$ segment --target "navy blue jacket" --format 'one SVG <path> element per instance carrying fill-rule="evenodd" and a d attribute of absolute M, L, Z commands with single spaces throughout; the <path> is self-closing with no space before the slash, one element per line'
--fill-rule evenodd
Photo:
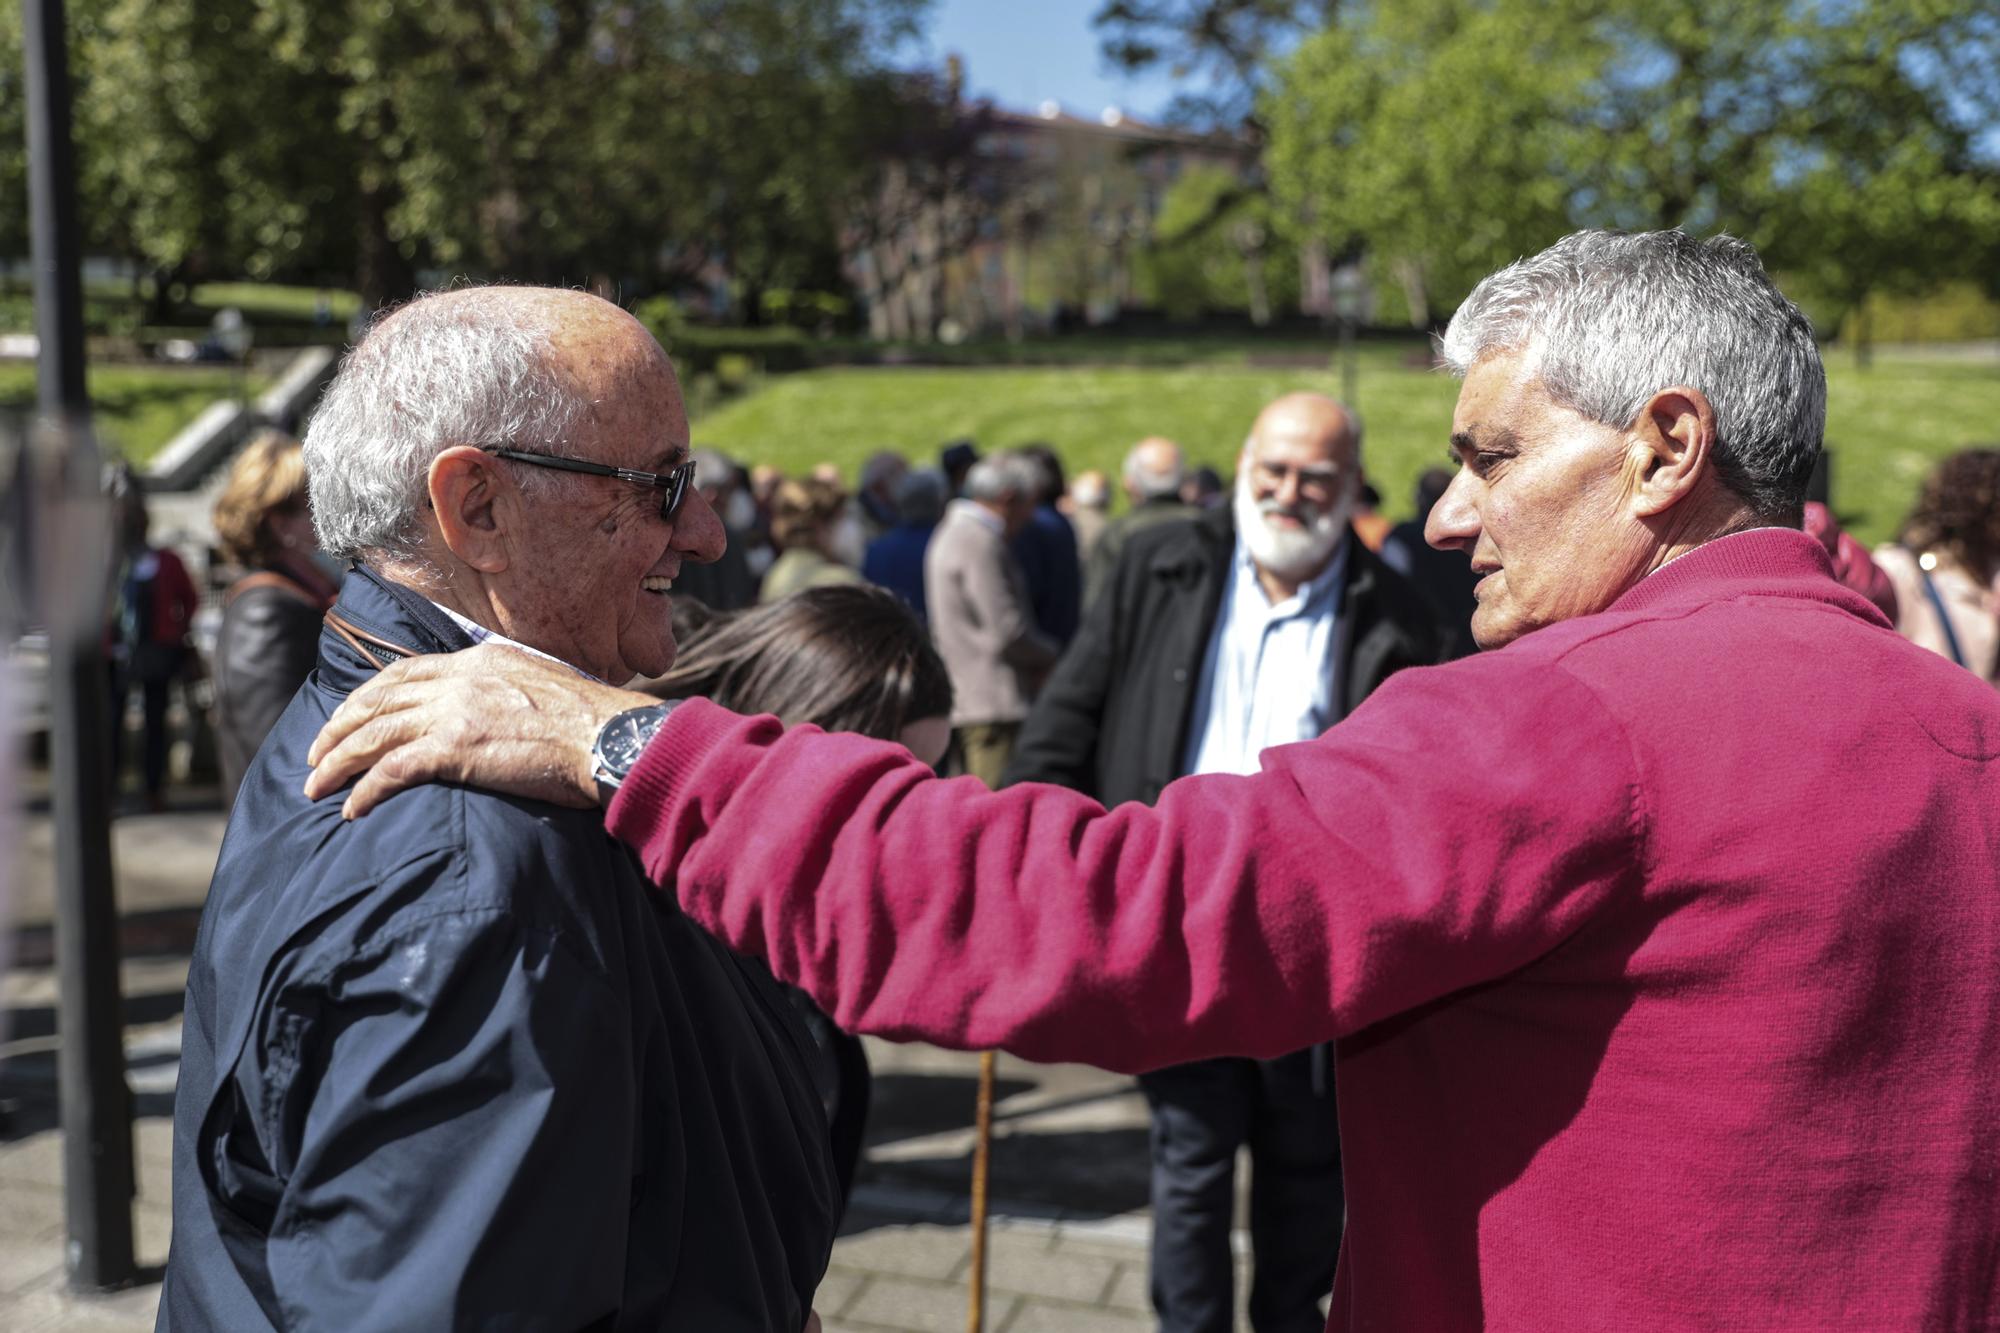
<path fill-rule="evenodd" d="M 1020 564 L 1037 628 L 1063 646 L 1075 636 L 1081 619 L 1082 577 L 1080 554 L 1075 532 L 1068 519 L 1050 505 L 1041 505 L 1012 542 L 1012 550 Z"/>
<path fill-rule="evenodd" d="M 250 766 L 229 823 L 190 968 L 174 1136 L 173 1239 L 159 1314 L 161 1330 L 570 1328 L 800 1331 L 829 1256 L 839 1214 L 824 1117 L 809 1071 L 809 1037 L 770 975 L 694 926 L 590 813 L 437 784 L 401 792 L 352 825 L 341 821 L 338 799 L 304 800 L 305 753 L 325 718 L 375 667 L 331 628 L 322 633 L 318 664 Z M 429 602 L 362 569 L 350 575 L 336 610 L 377 658 L 467 647 L 466 636 Z"/>
<path fill-rule="evenodd" d="M 898 594 L 911 606 L 920 620 L 927 620 L 924 575 L 925 553 L 936 525 L 903 523 L 875 539 L 866 549 L 862 570 L 863 575 L 868 581 Z"/>

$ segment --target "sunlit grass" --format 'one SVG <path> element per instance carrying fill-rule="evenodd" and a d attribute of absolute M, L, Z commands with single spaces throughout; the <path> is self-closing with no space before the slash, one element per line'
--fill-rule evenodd
<path fill-rule="evenodd" d="M 267 385 L 268 377 L 252 374 L 247 380 L 234 370 L 224 367 L 91 366 L 87 375 L 93 410 L 93 422 L 106 449 L 137 465 L 143 465 L 212 402 L 247 392 L 254 395 Z M 0 365 L 0 410 L 32 411 L 35 401 L 35 368 L 31 363 Z"/>
<path fill-rule="evenodd" d="M 1056 446 L 1072 471 L 1092 467 L 1115 472 L 1125 450 L 1144 434 L 1165 434 L 1180 441 L 1194 460 L 1227 472 L 1260 405 L 1282 392 L 1303 388 L 1340 395 L 1342 381 L 1329 346 L 1326 368 L 1259 368 L 1246 363 L 1240 347 L 1202 365 L 832 369 L 764 380 L 753 392 L 695 420 L 695 438 L 749 462 L 768 462 L 796 472 L 830 460 L 851 478 L 869 453 L 887 448 L 930 463 L 944 442 L 969 436 L 985 449 L 1044 440 Z M 2000 362 L 1881 357 L 1866 371 L 1837 353 L 1829 358 L 1828 442 L 1834 450 L 1834 505 L 1862 539 L 1871 543 L 1892 537 L 1926 470 L 1938 459 L 1968 444 L 2000 439 Z M 1366 466 L 1392 515 L 1409 513 L 1414 480 L 1425 467 L 1444 462 L 1456 381 L 1438 372 L 1406 366 L 1408 349 L 1379 345 L 1363 348 L 1356 397 L 1366 425 Z"/>

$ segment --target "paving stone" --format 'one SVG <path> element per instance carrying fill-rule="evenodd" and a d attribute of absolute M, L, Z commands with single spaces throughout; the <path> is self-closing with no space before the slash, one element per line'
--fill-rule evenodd
<path fill-rule="evenodd" d="M 24 1293 L 0 1294 L 0 1327 L 12 1333 L 42 1333 L 61 1317 L 66 1307 L 55 1290 L 37 1288 Z"/>
<path fill-rule="evenodd" d="M 1146 1263 L 1142 1261 L 1137 1263 L 1122 1264 L 1105 1297 L 1105 1305 L 1128 1310 L 1150 1311 L 1149 1275 Z"/>
<path fill-rule="evenodd" d="M 0 1292 L 18 1292 L 36 1283 L 46 1281 L 53 1275 L 59 1277 L 62 1271 L 62 1251 L 60 1245 L 10 1244 L 0 1245 Z"/>
<path fill-rule="evenodd" d="M 968 1292 L 963 1284 L 878 1276 L 869 1281 L 843 1315 L 844 1322 L 917 1333 L 929 1333 L 963 1327 L 967 1320 Z M 1004 1327 L 1020 1298 L 1012 1294 L 987 1292 L 985 1324 L 996 1331 Z"/>
<path fill-rule="evenodd" d="M 47 1243 L 58 1247 L 65 1232 L 62 1194 L 43 1183 L 29 1183 L 0 1179 L 0 1235 L 9 1245 L 25 1242 Z"/>
<path fill-rule="evenodd" d="M 994 1333 L 1132 1333 L 1152 1327 L 1150 1314 L 1029 1299 L 1023 1301 L 1010 1322 L 997 1329 Z"/>
<path fill-rule="evenodd" d="M 946 1281 L 959 1277 L 970 1256 L 969 1234 L 962 1228 L 916 1225 L 885 1227 L 839 1239 L 834 1247 L 830 1265 L 835 1268 Z"/>
<path fill-rule="evenodd" d="M 0 1147 L 0 1182 L 16 1182 L 59 1190 L 62 1177 L 61 1152 L 61 1137 L 58 1131 L 48 1130 Z"/>
<path fill-rule="evenodd" d="M 164 1265 L 169 1250 L 172 1228 L 171 1208 L 163 1204 L 142 1201 L 134 1206 L 133 1213 L 135 1259 L 142 1265 Z"/>
<path fill-rule="evenodd" d="M 162 1202 L 170 1202 L 170 1192 L 163 1188 L 157 1189 L 148 1187 L 165 1186 L 171 1172 L 173 1124 L 169 1118 L 140 1118 L 135 1125 L 135 1167 L 141 1198 L 157 1192 Z"/>
<path fill-rule="evenodd" d="M 1088 1304 L 1101 1303 L 1118 1274 L 1118 1263 L 1098 1257 L 1074 1256 L 1045 1250 L 994 1245 L 989 1248 L 987 1287 L 1038 1297 L 1046 1296 Z"/>
<path fill-rule="evenodd" d="M 813 1308 L 825 1321 L 842 1313 L 867 1279 L 865 1275 L 850 1271 L 830 1270 L 824 1277 L 814 1295 Z"/>

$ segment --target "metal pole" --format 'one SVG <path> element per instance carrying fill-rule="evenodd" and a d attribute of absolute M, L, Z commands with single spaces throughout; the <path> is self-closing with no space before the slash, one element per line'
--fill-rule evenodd
<path fill-rule="evenodd" d="M 102 633 L 110 536 L 105 520 L 100 463 L 88 426 L 80 268 L 64 8 L 60 0 L 24 0 L 28 146 L 41 424 L 35 433 L 42 513 L 39 581 L 50 640 L 50 710 L 57 897 L 55 938 L 58 970 L 59 1076 L 69 1280 L 74 1289 L 105 1289 L 127 1284 L 135 1277 L 131 1204 L 133 1193 L 132 1102 L 125 1078 L 116 909 L 109 838 L 108 704 Z"/>

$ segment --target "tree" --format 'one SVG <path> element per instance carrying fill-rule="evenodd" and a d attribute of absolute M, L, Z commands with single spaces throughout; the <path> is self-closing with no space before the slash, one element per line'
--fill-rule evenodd
<path fill-rule="evenodd" d="M 425 265 L 520 280 L 649 286 L 724 268 L 753 317 L 768 286 L 839 282 L 834 202 L 847 191 L 889 88 L 881 62 L 921 14 L 925 0 L 76 0 L 71 9 L 85 208 L 92 248 L 138 257 L 166 275 L 353 276 L 371 305 L 405 295 Z M 15 160 L 0 148 L 0 185 Z M 0 100 L 0 129 L 14 108 Z"/>
<path fill-rule="evenodd" d="M 1100 31 L 1102 54 L 1115 65 L 1136 73 L 1165 65 L 1178 80 L 1198 82 L 1200 89 L 1179 94 L 1169 111 L 1170 119 L 1211 128 L 1248 126 L 1254 132 L 1258 96 L 1266 84 L 1272 60 L 1305 34 L 1333 25 L 1344 7 L 1340 0 L 1104 0 L 1091 22 Z"/>
<path fill-rule="evenodd" d="M 1719 0 L 1415 0 L 1351 13 L 1280 61 L 1267 101 L 1273 185 L 1290 210 L 1333 245 L 1360 245 L 1403 277 L 1414 319 L 1455 301 L 1478 275 L 1577 226 L 1728 228 L 1760 243 L 1773 265 L 1805 273 L 1844 302 L 1885 286 L 1920 287 L 1974 272 L 1990 253 L 1996 181 L 1992 153 L 1978 151 L 1979 107 L 1992 125 L 2000 26 L 1985 0 L 1924 0 L 1912 5 L 1744 6 Z"/>
<path fill-rule="evenodd" d="M 882 120 L 864 132 L 866 169 L 854 177 L 841 212 L 843 253 L 848 257 L 850 276 L 868 308 L 871 335 L 883 339 L 927 341 L 935 335 L 945 305 L 943 288 L 948 264 L 966 250 L 977 236 L 980 219 L 1001 200 L 1015 198 L 1006 164 L 980 154 L 980 144 L 994 121 L 990 106 L 961 107 L 957 80 L 914 75 L 896 80 L 892 92 L 881 102 Z"/>
<path fill-rule="evenodd" d="M 1173 318 L 1190 319 L 1215 310 L 1246 311 L 1257 325 L 1267 324 L 1277 308 L 1297 301 L 1297 254 L 1273 220 L 1271 199 L 1261 184 L 1246 182 L 1238 172 L 1221 166 L 1199 166 L 1184 172 L 1163 198 L 1144 260 L 1156 302 Z"/>
<path fill-rule="evenodd" d="M 157 291 L 164 302 L 169 279 L 196 270 L 255 277 L 346 268 L 341 204 L 352 175 L 345 143 L 323 131 L 335 112 L 332 91 L 267 55 L 268 11 L 255 0 L 99 0 L 71 8 L 78 85 L 76 111 L 88 245 L 142 260 L 160 275 Z"/>
<path fill-rule="evenodd" d="M 21 6 L 0 3 L 0 200 L 10 201 L 0 209 L 0 259 L 10 259 L 29 251 L 29 210 L 26 151 L 26 95 Z"/>
<path fill-rule="evenodd" d="M 1365 250 L 1400 283 L 1413 324 L 1427 325 L 1435 301 L 1454 302 L 1478 276 L 1561 233 L 1571 187 L 1566 168 L 1576 131 L 1567 103 L 1586 72 L 1589 49 L 1556 6 L 1465 3 L 1461 0 L 1412 0 L 1377 11 L 1364 23 L 1336 26 L 1308 39 L 1282 65 L 1267 102 L 1268 167 L 1281 218 L 1319 238 L 1336 254 Z"/>

